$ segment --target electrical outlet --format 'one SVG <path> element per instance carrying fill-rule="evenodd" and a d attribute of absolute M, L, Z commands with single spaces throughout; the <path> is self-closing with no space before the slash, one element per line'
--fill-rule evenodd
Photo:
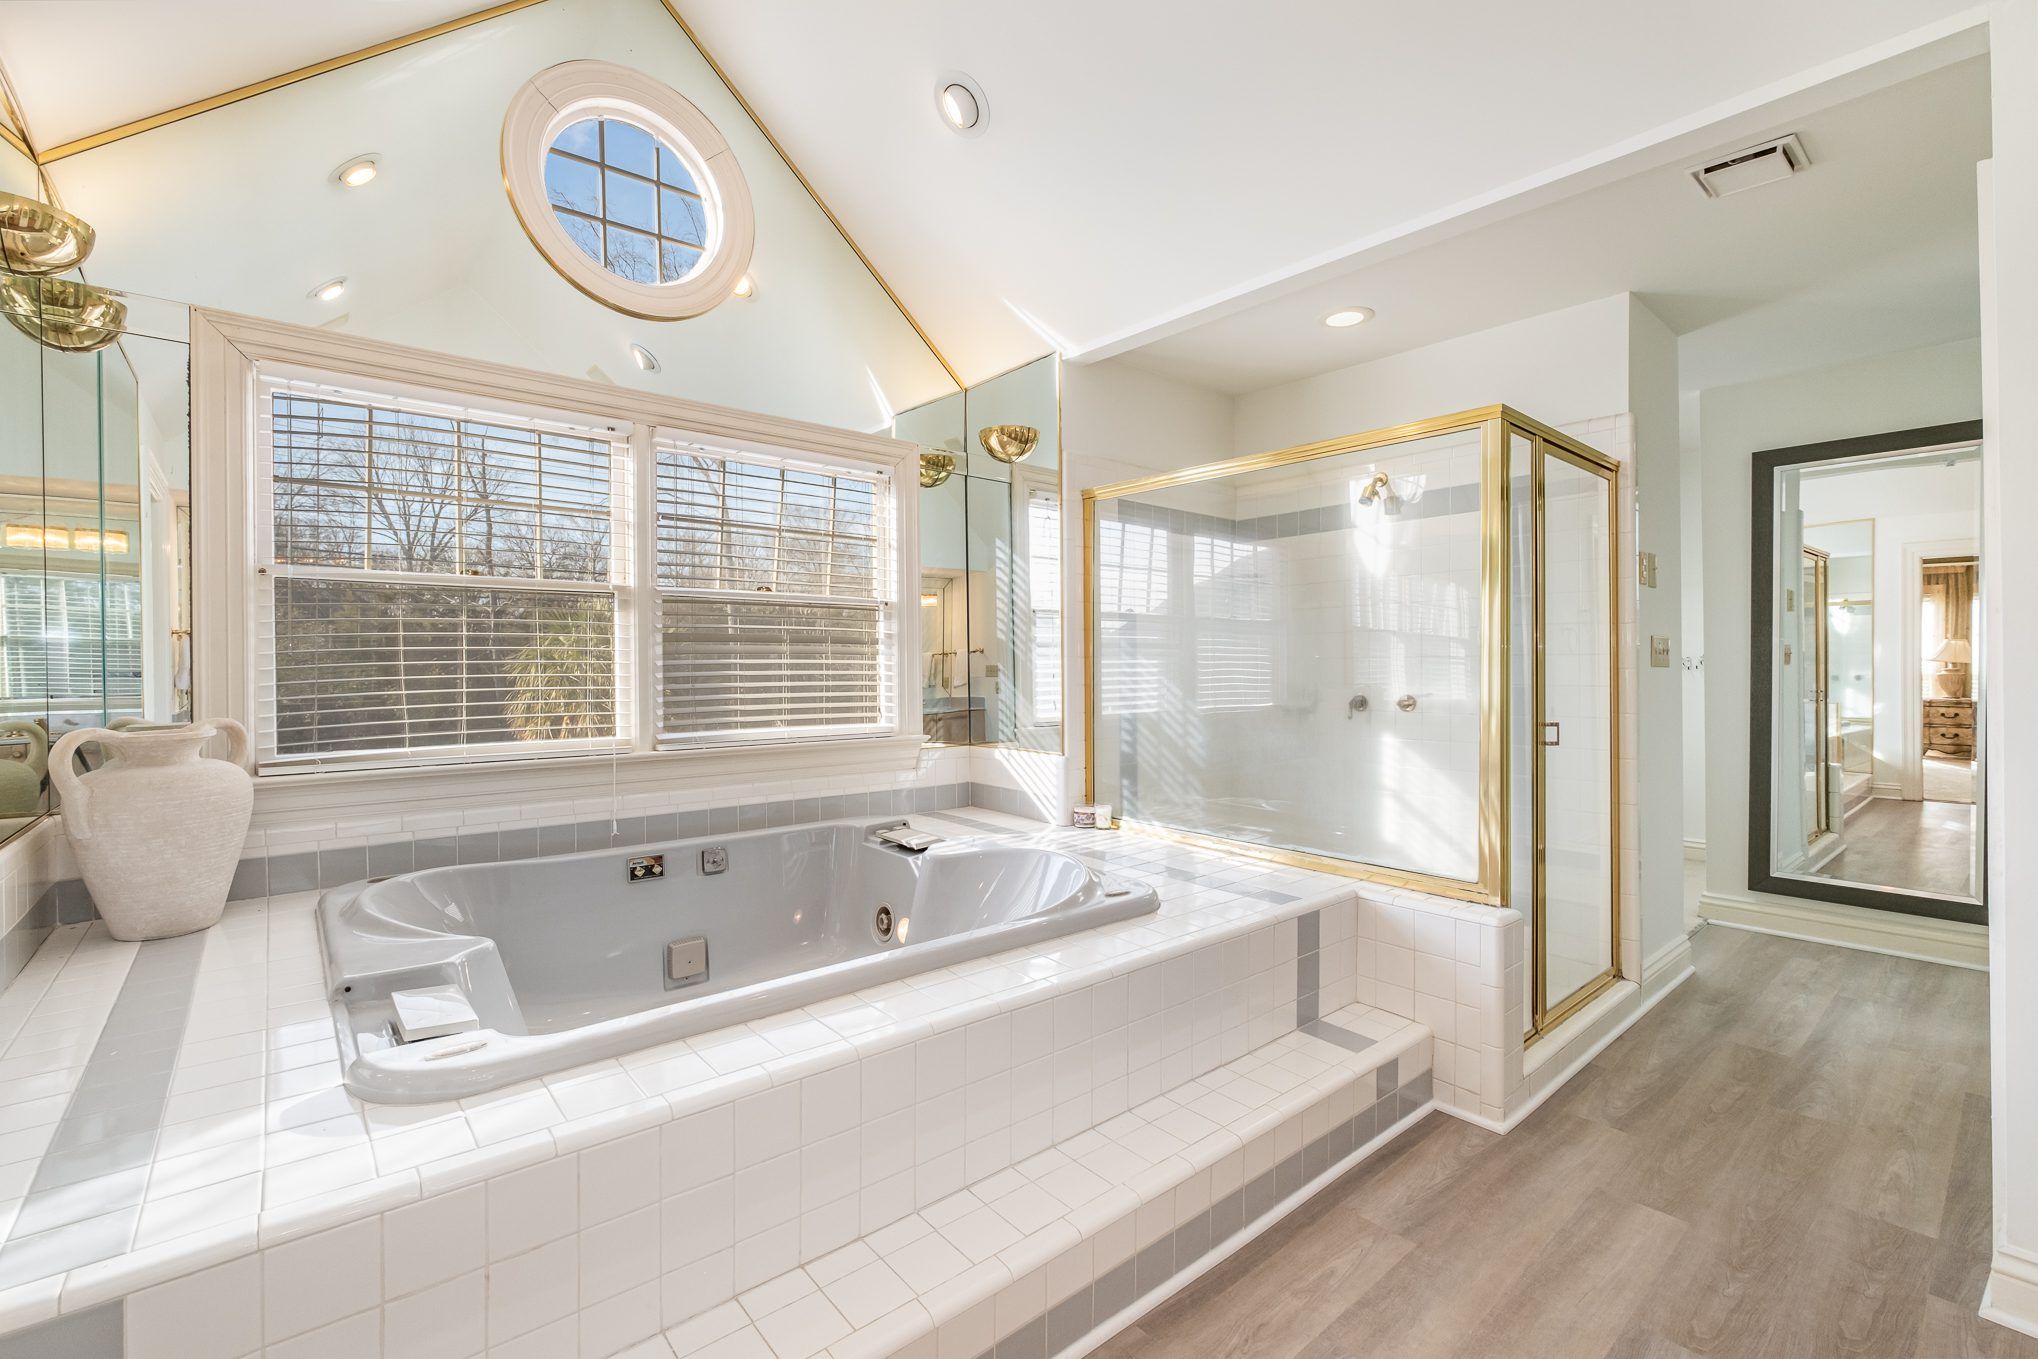
<path fill-rule="evenodd" d="M 1664 635 L 1654 635 L 1650 636 L 1649 665 L 1655 668 L 1667 668 L 1670 664 L 1671 639 Z"/>

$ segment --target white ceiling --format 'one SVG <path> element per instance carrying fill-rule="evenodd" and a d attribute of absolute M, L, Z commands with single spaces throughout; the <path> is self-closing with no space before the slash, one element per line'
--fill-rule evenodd
<path fill-rule="evenodd" d="M 974 380 L 1039 352 L 1044 338 L 1077 355 L 1359 249 L 1425 219 L 1658 134 L 1686 119 L 1708 121 L 1741 97 L 1766 98 L 1814 67 L 1833 74 L 1856 53 L 1932 24 L 1972 27 L 1967 0 L 1721 0 L 1701 5 L 1634 4 L 1632 0 L 1474 0 L 1468 4 L 1357 4 L 1323 0 L 1242 8 L 1229 0 L 1180 0 L 1168 7 L 1055 0 L 1006 5 L 929 0 L 789 6 L 746 0 L 680 0 L 690 22 L 965 377 Z M 954 68 L 976 77 L 989 101 L 985 134 L 958 138 L 936 117 L 933 94 L 940 73 Z"/>
<path fill-rule="evenodd" d="M 1707 125 L 1816 88 L 1867 88 L 1860 73 L 1920 51 L 1977 51 L 1977 12 L 1964 0 L 1715 0 L 1703 6 L 1636 5 L 1627 0 L 1368 5 L 1312 0 L 1243 12 L 1218 0 L 1179 0 L 1160 24 L 1149 7 L 1040 0 L 1021 6 L 894 0 L 879 6 L 680 0 L 683 13 L 964 378 L 978 380 L 1054 347 L 1075 355 L 1121 352 L 1233 312 L 1242 327 L 1214 370 L 1195 344 L 1153 346 L 1143 362 L 1203 368 L 1219 384 L 1253 385 L 1362 358 L 1401 326 L 1441 334 L 1476 323 L 1488 301 L 1422 287 L 1417 273 L 1363 278 L 1382 321 L 1348 334 L 1349 351 L 1328 361 L 1301 346 L 1280 308 L 1315 309 L 1315 292 L 1264 300 L 1522 205 L 1610 179 Z M 0 5 L 0 50 L 36 141 L 47 146 L 473 11 L 486 0 L 12 0 Z M 1673 325 L 1746 352 L 1733 327 L 1761 311 L 1763 334 L 1786 337 L 1812 323 L 1787 314 L 1828 284 L 1811 275 L 1786 276 L 1767 289 L 1692 291 L 1640 233 L 1612 233 L 1612 254 L 1544 218 L 1550 278 L 1515 282 L 1508 307 L 1533 309 L 1531 293 L 1643 289 Z M 1919 296 L 1967 276 L 1939 236 L 1919 228 L 1910 255 L 1861 241 L 1856 263 Z M 934 115 L 933 92 L 943 71 L 972 74 L 988 96 L 986 134 L 958 138 Z M 1713 207 L 1713 222 L 1766 216 L 1757 199 L 1672 204 L 1668 179 L 1629 186 L 1621 211 Z M 464 32 L 455 51 L 492 44 L 499 21 Z M 93 80 L 75 79 L 81 35 L 90 39 Z M 1785 194 L 1832 179 L 1823 166 Z M 583 22 L 579 38 L 607 31 L 599 19 Z M 1692 239 L 1715 264 L 1728 252 Z"/>
<path fill-rule="evenodd" d="M 488 0 L 12 0 L 0 5 L 0 54 L 37 147 L 47 148 L 488 8 Z"/>
<path fill-rule="evenodd" d="M 1682 386 L 1697 389 L 1884 352 L 1972 337 L 1980 331 L 1975 164 L 1989 153 L 1987 59 L 1973 58 L 1749 136 L 1744 146 L 1772 133 L 1798 132 L 1815 163 L 1793 179 L 1718 200 L 1706 199 L 1679 165 L 1662 167 L 1388 260 L 1300 288 L 1133 350 L 1125 360 L 1149 371 L 1231 393 L 1255 390 L 1620 292 L 1635 292 L 1679 336 Z M 1343 331 L 1321 325 L 1324 314 L 1353 304 L 1375 308 L 1375 320 Z"/>

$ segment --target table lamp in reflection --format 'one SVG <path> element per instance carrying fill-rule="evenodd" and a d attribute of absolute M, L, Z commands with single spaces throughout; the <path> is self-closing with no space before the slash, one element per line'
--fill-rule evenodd
<path fill-rule="evenodd" d="M 1931 654 L 1929 660 L 1940 663 L 1942 668 L 1933 676 L 1941 696 L 1951 698 L 1966 697 L 1966 667 L 1972 662 L 1972 647 L 1966 639 L 1945 639 Z"/>

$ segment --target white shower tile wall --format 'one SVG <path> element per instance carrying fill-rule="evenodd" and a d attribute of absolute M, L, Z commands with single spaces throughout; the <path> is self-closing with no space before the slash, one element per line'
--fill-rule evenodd
<path fill-rule="evenodd" d="M 1296 516 L 1317 530 L 1281 535 L 1271 543 L 1287 606 L 1273 650 L 1281 659 L 1275 688 L 1292 720 L 1273 730 L 1256 722 L 1232 764 L 1257 776 L 1241 797 L 1287 799 L 1309 809 L 1337 809 L 1353 858 L 1460 879 L 1476 878 L 1479 772 L 1481 501 L 1477 437 L 1437 436 L 1356 470 L 1344 459 L 1305 486 L 1240 497 L 1242 519 Z M 1373 470 L 1390 476 L 1399 503 L 1357 504 L 1355 494 Z"/>

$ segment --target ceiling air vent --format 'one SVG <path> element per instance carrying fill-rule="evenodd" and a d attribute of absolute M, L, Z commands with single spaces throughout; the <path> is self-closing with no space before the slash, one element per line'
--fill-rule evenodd
<path fill-rule="evenodd" d="M 1708 197 L 1718 198 L 1778 181 L 1802 170 L 1811 163 L 1796 133 L 1741 150 L 1713 162 L 1690 169 L 1691 176 Z"/>

